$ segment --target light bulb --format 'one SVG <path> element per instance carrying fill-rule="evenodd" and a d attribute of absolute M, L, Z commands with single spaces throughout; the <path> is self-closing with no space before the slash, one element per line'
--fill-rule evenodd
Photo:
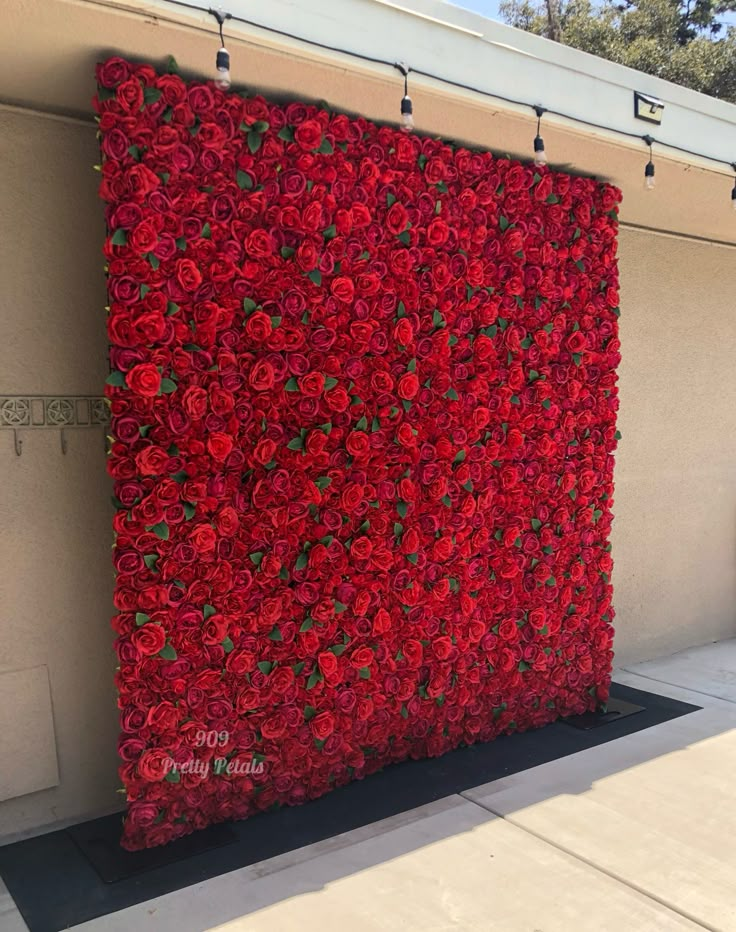
<path fill-rule="evenodd" d="M 217 53 L 216 62 L 216 69 L 215 86 L 222 90 L 227 90 L 231 87 L 230 66 L 230 57 L 228 52 L 223 45 Z"/>
<path fill-rule="evenodd" d="M 650 160 L 645 167 L 645 171 L 644 186 L 645 190 L 652 190 L 655 186 L 655 168 L 653 162 Z"/>
<path fill-rule="evenodd" d="M 401 128 L 406 132 L 411 132 L 414 128 L 413 107 L 411 99 L 407 94 L 401 99 Z"/>
<path fill-rule="evenodd" d="M 547 164 L 547 158 L 544 145 L 544 141 L 540 135 L 537 135 L 534 140 L 534 164 L 541 167 Z"/>

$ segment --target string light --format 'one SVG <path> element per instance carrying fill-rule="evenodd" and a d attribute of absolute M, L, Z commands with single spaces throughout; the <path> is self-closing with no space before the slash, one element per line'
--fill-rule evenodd
<path fill-rule="evenodd" d="M 533 108 L 537 116 L 537 133 L 534 142 L 534 164 L 539 167 L 547 165 L 547 158 L 543 139 L 540 134 L 541 118 L 546 111 L 544 107 L 536 105 Z"/>
<path fill-rule="evenodd" d="M 642 138 L 649 148 L 649 160 L 645 167 L 644 178 L 644 186 L 645 190 L 652 190 L 655 186 L 655 167 L 652 158 L 652 146 L 654 142 L 653 138 L 645 134 Z"/>
<path fill-rule="evenodd" d="M 228 13 L 219 15 L 213 10 L 187 0 L 167 0 L 171 5 L 201 13 L 208 12 L 218 18 L 229 19 L 249 27 L 264 31 L 276 36 L 299 42 L 325 51 L 347 56 L 371 64 L 397 68 L 397 63 L 386 59 L 322 42 L 237 15 Z M 405 66 L 406 70 L 425 78 L 443 83 L 447 86 L 476 94 L 517 107 L 529 107 L 536 112 L 536 106 L 498 93 L 415 68 L 409 69 Z M 544 108 L 544 112 L 560 117 L 571 122 L 597 130 L 613 133 L 621 137 L 656 142 L 652 137 L 643 137 L 637 133 L 621 129 L 550 108 Z M 736 164 L 728 160 L 671 143 L 663 143 L 668 149 L 732 168 Z M 648 188 L 654 187 L 653 163 L 650 158 L 651 174 L 645 168 L 645 178 L 651 178 Z M 409 98 L 408 105 L 412 106 Z"/>
<path fill-rule="evenodd" d="M 401 119 L 401 128 L 406 132 L 410 132 L 414 129 L 413 106 L 412 101 L 408 94 L 408 75 L 411 69 L 405 62 L 396 62 L 395 66 L 404 77 L 404 95 L 401 101 L 400 113 Z"/>
<path fill-rule="evenodd" d="M 230 56 L 224 44 L 223 27 L 226 20 L 232 18 L 232 15 L 218 10 L 210 9 L 209 13 L 214 16 L 218 23 L 221 46 L 217 53 L 216 60 L 216 75 L 214 80 L 215 86 L 222 90 L 226 90 L 231 87 L 230 65 Z"/>

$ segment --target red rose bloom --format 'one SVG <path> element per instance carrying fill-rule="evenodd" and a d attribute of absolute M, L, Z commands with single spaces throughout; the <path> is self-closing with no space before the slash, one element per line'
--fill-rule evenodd
<path fill-rule="evenodd" d="M 159 394 L 161 383 L 161 376 L 156 366 L 150 363 L 140 363 L 129 370 L 125 377 L 128 387 L 135 393 L 144 397 L 154 397 Z"/>

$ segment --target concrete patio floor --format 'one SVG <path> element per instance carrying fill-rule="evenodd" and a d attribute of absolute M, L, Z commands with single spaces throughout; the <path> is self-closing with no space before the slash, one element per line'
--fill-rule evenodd
<path fill-rule="evenodd" d="M 616 681 L 702 706 L 702 710 L 345 834 L 227 874 L 75 927 L 86 932 L 131 932 L 139 930 L 194 932 L 216 929 L 226 932 L 361 930 L 497 930 L 501 932 L 625 932 L 704 929 L 736 932 L 736 813 L 734 781 L 736 770 L 736 639 L 703 647 L 617 671 Z M 0 886 L 0 930 L 22 932 L 27 929 L 5 889 Z"/>

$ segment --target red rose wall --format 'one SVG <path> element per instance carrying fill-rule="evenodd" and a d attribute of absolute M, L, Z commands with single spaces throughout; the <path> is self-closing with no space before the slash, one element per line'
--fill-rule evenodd
<path fill-rule="evenodd" d="M 133 849 L 159 844 L 217 821 L 307 800 L 392 762 L 431 755 L 592 708 L 608 694 L 612 654 L 610 530 L 618 352 L 617 188 L 469 150 L 301 104 L 278 106 L 112 58 L 98 69 L 103 197 L 108 225 L 111 452 L 117 511 L 114 518 L 121 773 L 128 801 L 123 844 Z"/>

